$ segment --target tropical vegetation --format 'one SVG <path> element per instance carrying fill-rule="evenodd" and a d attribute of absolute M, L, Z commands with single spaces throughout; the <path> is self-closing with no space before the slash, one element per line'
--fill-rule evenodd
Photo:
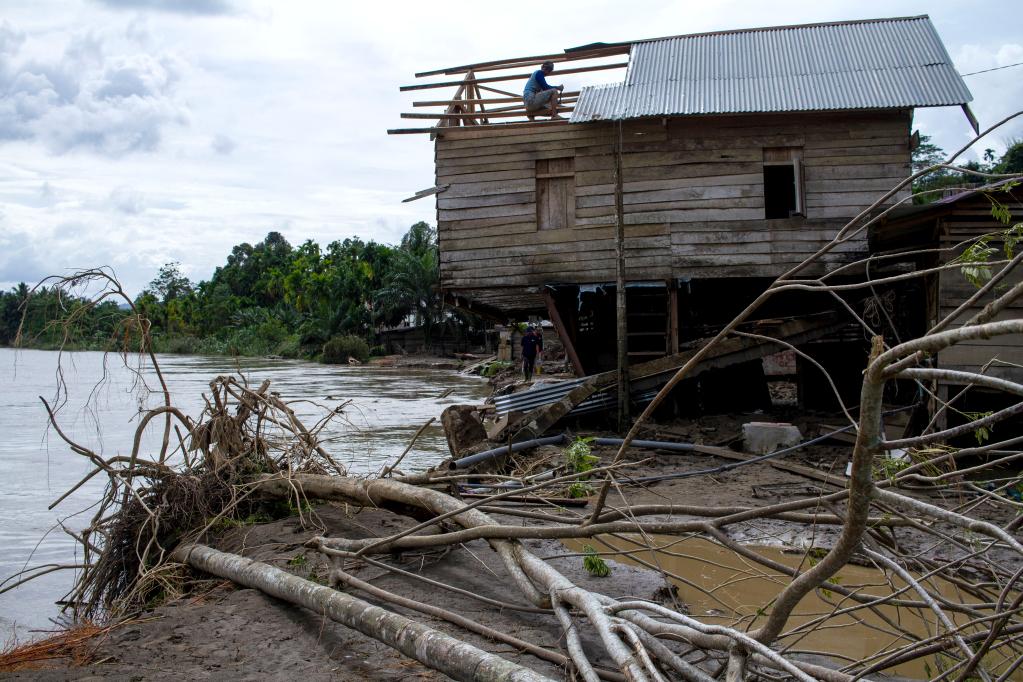
<path fill-rule="evenodd" d="M 1004 153 L 997 157 L 994 149 L 985 149 L 981 161 L 972 160 L 955 164 L 963 170 L 944 168 L 930 172 L 917 180 L 913 185 L 914 203 L 919 204 L 931 203 L 958 189 L 967 189 L 985 184 L 992 181 L 991 175 L 1012 174 L 1023 173 L 1023 139 L 1011 142 Z M 930 136 L 921 135 L 919 143 L 912 153 L 912 171 L 915 173 L 931 166 L 944 163 L 948 156 L 944 150 L 931 142 Z"/>
<path fill-rule="evenodd" d="M 271 232 L 260 242 L 238 244 L 208 280 L 194 283 L 182 274 L 179 263 L 166 263 L 134 302 L 136 308 L 149 322 L 154 349 L 161 352 L 322 357 L 343 363 L 350 357 L 365 359 L 379 329 L 406 324 L 421 326 L 428 339 L 442 327 L 470 327 L 474 321 L 444 308 L 438 291 L 439 265 L 436 231 L 421 221 L 411 226 L 397 247 L 354 238 L 331 242 L 324 248 L 310 239 L 295 248 L 278 232 Z M 86 298 L 72 296 L 58 286 L 30 288 L 23 283 L 9 292 L 0 292 L 0 344 L 36 347 L 106 348 L 114 345 L 128 310 L 109 301 L 93 307 Z M 72 328 L 54 323 L 68 318 L 70 309 L 80 312 Z"/>

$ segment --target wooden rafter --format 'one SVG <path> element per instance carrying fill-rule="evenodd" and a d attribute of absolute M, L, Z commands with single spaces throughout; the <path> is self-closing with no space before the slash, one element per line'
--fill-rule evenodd
<path fill-rule="evenodd" d="M 451 81 L 401 86 L 400 91 L 409 91 L 457 86 L 471 81 L 467 76 L 463 81 Z M 629 62 L 620 62 L 618 63 L 559 70 L 558 74 L 567 74 L 589 72 L 627 67 Z M 514 80 L 524 80 L 529 78 L 533 73 L 519 73 L 507 75 L 471 79 L 472 83 L 481 83 L 504 82 Z"/>
<path fill-rule="evenodd" d="M 576 52 L 566 52 L 489 61 L 416 73 L 417 78 L 441 75 L 454 75 L 472 70 L 476 71 L 495 70 L 502 68 L 513 68 L 543 61 L 561 62 L 620 55 L 629 53 L 631 45 L 617 45 L 606 47 L 583 50 Z"/>
<path fill-rule="evenodd" d="M 455 132 L 464 128 L 455 128 L 447 126 L 433 126 L 435 127 L 413 128 L 402 128 L 388 129 L 388 134 L 430 134 L 433 136 L 446 132 Z M 502 130 L 511 129 L 524 129 L 555 126 L 566 125 L 570 125 L 566 119 L 559 120 L 545 120 L 530 122 L 528 121 L 505 123 L 500 126 Z"/>
<path fill-rule="evenodd" d="M 477 84 L 477 88 L 480 90 L 483 90 L 506 96 L 513 97 L 522 97 L 514 93 L 498 89 Z"/>
<path fill-rule="evenodd" d="M 522 96 L 495 97 L 488 98 L 480 96 L 478 99 L 467 99 L 461 100 L 467 103 L 492 104 L 500 104 L 518 102 L 522 102 Z M 415 107 L 442 106 L 448 106 L 453 100 L 427 100 L 425 101 L 415 101 L 411 104 Z M 563 93 L 561 97 L 562 101 L 578 97 L 580 91 L 569 91 Z M 482 86 L 477 86 L 476 90 L 482 90 Z"/>
<path fill-rule="evenodd" d="M 609 46 L 590 46 L 562 53 L 484 62 L 445 69 L 416 73 L 417 77 L 444 75 L 458 75 L 462 79 L 403 86 L 400 91 L 420 90 L 451 87 L 456 89 L 450 98 L 426 99 L 412 103 L 414 107 L 438 107 L 432 111 L 402 113 L 401 118 L 436 120 L 436 125 L 422 128 L 397 128 L 389 130 L 389 134 L 429 133 L 431 140 L 446 130 L 500 124 L 502 128 L 513 125 L 528 124 L 523 119 L 532 113 L 526 111 L 520 94 L 492 85 L 512 81 L 525 81 L 533 72 L 508 74 L 509 70 L 533 68 L 541 61 L 564 63 L 571 68 L 559 68 L 556 76 L 618 69 L 629 66 L 627 62 L 607 63 L 618 55 L 629 55 L 630 44 L 618 44 Z M 580 96 L 579 89 L 561 94 L 558 111 L 564 114 L 572 111 Z M 480 72 L 503 71 L 504 75 L 482 76 Z M 528 126 L 559 122 L 529 121 Z M 586 60 L 598 60 L 596 64 L 586 64 Z"/>
<path fill-rule="evenodd" d="M 483 117 L 481 112 L 467 111 L 460 113 L 402 113 L 400 118 L 409 119 L 438 119 L 448 121 L 452 121 L 451 125 L 457 125 L 457 121 L 470 125 L 477 124 L 477 120 Z M 528 113 L 524 107 L 518 107 L 518 111 L 488 112 L 486 117 L 495 118 L 506 118 L 524 116 Z M 571 112 L 574 108 L 558 106 L 558 111 Z M 546 115 L 550 108 L 545 108 L 543 112 L 531 112 L 535 115 Z"/>

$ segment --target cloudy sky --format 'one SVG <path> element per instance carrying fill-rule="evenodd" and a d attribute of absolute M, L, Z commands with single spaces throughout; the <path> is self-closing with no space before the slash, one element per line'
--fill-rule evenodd
<path fill-rule="evenodd" d="M 432 200 L 401 204 L 401 199 L 432 184 L 432 148 L 426 136 L 387 136 L 386 128 L 414 125 L 399 118 L 412 99 L 397 91 L 416 71 L 476 61 L 550 52 L 585 43 L 748 27 L 929 13 L 962 74 L 1023 61 L 1023 34 L 1011 2 L 877 1 L 734 0 L 693 3 L 674 0 L 519 2 L 454 5 L 438 3 L 235 0 L 0 0 L 0 289 L 78 267 L 111 265 L 132 293 L 144 287 L 164 262 L 178 261 L 191 279 L 207 279 L 236 243 L 260 241 L 270 230 L 280 230 L 294 245 L 310 238 L 323 244 L 352 235 L 393 244 L 415 220 L 435 220 Z M 1023 106 L 1023 66 L 966 77 L 982 126 Z M 918 111 L 916 125 L 948 150 L 969 139 L 970 130 L 958 108 Z M 1021 121 L 980 146 L 999 149 L 1023 134 Z M 570 89 L 594 80 L 581 73 L 563 80 Z"/>

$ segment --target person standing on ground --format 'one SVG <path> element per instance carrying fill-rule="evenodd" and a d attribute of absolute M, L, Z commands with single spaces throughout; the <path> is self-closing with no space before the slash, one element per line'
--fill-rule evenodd
<path fill-rule="evenodd" d="M 537 357 L 543 350 L 543 344 L 542 337 L 538 336 L 534 327 L 530 325 L 521 340 L 522 356 L 522 365 L 524 381 L 529 382 L 532 378 Z"/>
<path fill-rule="evenodd" d="M 535 120 L 534 114 L 549 106 L 550 120 L 557 120 L 562 118 L 557 113 L 557 108 L 564 85 L 552 86 L 547 83 L 545 77 L 554 71 L 553 62 L 547 61 L 542 64 L 540 69 L 534 72 L 527 82 L 524 90 L 523 99 L 529 120 Z"/>

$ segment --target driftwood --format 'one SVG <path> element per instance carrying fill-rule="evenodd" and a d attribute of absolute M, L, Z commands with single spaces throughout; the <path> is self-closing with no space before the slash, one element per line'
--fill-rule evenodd
<path fill-rule="evenodd" d="M 409 619 L 328 587 L 303 579 L 264 563 L 196 544 L 182 544 L 171 553 L 172 560 L 188 564 L 202 571 L 228 579 L 286 601 L 303 606 L 387 644 L 408 656 L 457 680 L 480 682 L 542 682 L 550 679 Z"/>

